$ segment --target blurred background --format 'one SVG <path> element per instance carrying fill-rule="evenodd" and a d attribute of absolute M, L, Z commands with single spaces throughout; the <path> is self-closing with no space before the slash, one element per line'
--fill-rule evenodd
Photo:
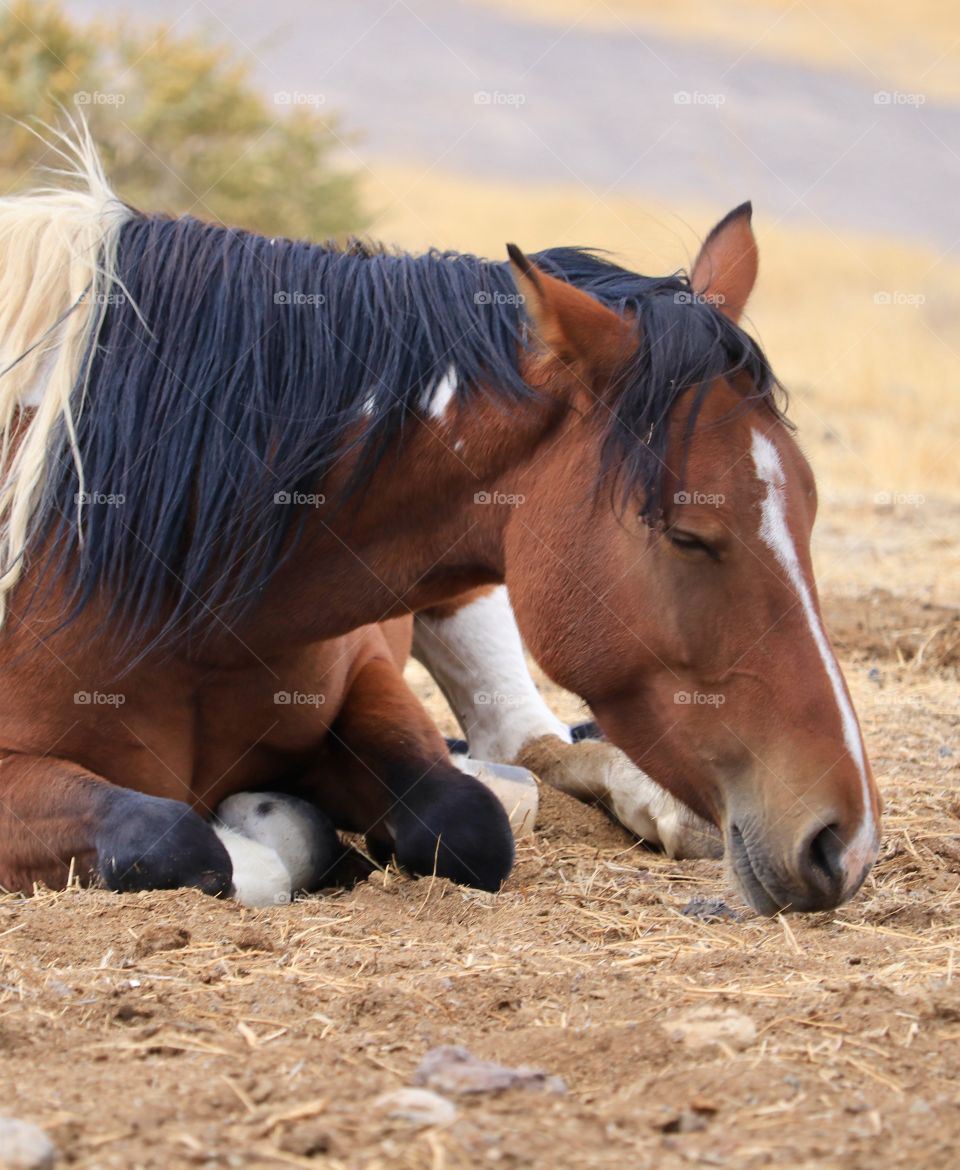
<path fill-rule="evenodd" d="M 662 274 L 689 263 L 706 231 L 733 205 L 753 199 L 762 274 L 746 325 L 761 339 L 792 397 L 791 411 L 818 475 L 823 501 L 816 548 L 822 590 L 838 597 L 883 589 L 927 603 L 960 605 L 960 116 L 960 13 L 950 0 L 727 0 L 586 0 L 356 0 L 344 4 L 321 0 L 65 0 L 57 5 L 26 0 L 0 5 L 0 113 L 59 121 L 57 102 L 90 118 L 118 191 L 134 204 L 316 239 L 359 232 L 415 250 L 434 244 L 501 258 L 507 239 L 529 251 L 563 242 L 605 248 L 639 271 Z M 0 182 L 7 191 L 33 182 L 44 151 L 27 131 L 8 121 L 0 138 Z"/>

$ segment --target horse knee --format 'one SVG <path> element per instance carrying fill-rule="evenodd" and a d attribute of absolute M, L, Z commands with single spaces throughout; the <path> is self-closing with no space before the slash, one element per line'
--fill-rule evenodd
<path fill-rule="evenodd" d="M 111 792 L 108 808 L 97 829 L 96 838 L 99 878 L 109 889 L 119 892 L 186 887 L 195 887 L 210 895 L 229 894 L 232 887 L 232 865 L 229 854 L 211 826 L 183 802 L 131 792 Z"/>
<path fill-rule="evenodd" d="M 514 841 L 507 813 L 497 799 L 482 783 L 450 766 L 437 766 L 404 793 L 391 817 L 397 861 L 412 873 L 445 877 L 458 883 L 495 892 L 509 874 L 514 861 Z"/>

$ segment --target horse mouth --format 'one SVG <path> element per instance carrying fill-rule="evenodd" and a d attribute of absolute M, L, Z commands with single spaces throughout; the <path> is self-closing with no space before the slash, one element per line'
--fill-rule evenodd
<path fill-rule="evenodd" d="M 769 917 L 789 908 L 773 896 L 763 883 L 755 869 L 742 833 L 737 824 L 731 824 L 728 831 L 727 855 L 734 877 L 750 907 L 759 914 Z"/>

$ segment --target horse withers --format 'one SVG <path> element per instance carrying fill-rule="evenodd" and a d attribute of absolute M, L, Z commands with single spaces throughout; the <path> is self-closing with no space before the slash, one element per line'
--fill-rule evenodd
<path fill-rule="evenodd" d="M 316 806 L 331 825 L 364 831 L 378 857 L 393 853 L 409 868 L 495 889 L 509 871 L 514 850 L 504 809 L 477 780 L 460 772 L 399 671 L 412 614 L 505 580 L 524 642 L 552 678 L 585 698 L 609 740 L 695 815 L 719 827 L 741 891 L 759 911 L 833 907 L 857 889 L 878 849 L 878 799 L 852 706 L 820 619 L 808 552 L 815 505 L 813 478 L 775 403 L 776 385 L 762 352 L 736 324 L 754 282 L 757 252 L 745 206 L 710 234 L 689 277 L 643 278 L 580 250 L 558 249 L 500 264 L 444 254 L 416 256 L 275 240 L 192 220 L 142 215 L 118 202 L 85 146 L 86 187 L 0 202 L 0 335 L 5 341 L 0 407 L 6 465 L 0 510 L 5 625 L 0 644 L 0 885 L 63 882 L 72 858 L 82 875 L 120 889 L 193 884 L 218 893 L 237 887 L 233 860 L 206 816 L 230 794 L 267 786 L 294 792 Z"/>

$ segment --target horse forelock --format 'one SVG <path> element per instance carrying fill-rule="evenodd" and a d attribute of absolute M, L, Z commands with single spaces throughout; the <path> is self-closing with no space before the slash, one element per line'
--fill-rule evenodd
<path fill-rule="evenodd" d="M 685 426 L 680 457 L 683 465 L 704 398 L 721 379 L 743 390 L 750 401 L 763 404 L 784 420 L 785 394 L 760 346 L 716 305 L 693 291 L 688 275 L 682 272 L 662 277 L 640 276 L 585 249 L 557 248 L 533 257 L 540 267 L 586 291 L 614 310 L 637 321 L 637 348 L 618 378 L 615 390 L 606 403 L 600 482 L 612 483 L 620 508 L 637 501 L 642 518 L 652 523 L 658 519 L 662 506 L 661 493 L 673 410 L 681 396 L 691 390 L 695 396 Z"/>

